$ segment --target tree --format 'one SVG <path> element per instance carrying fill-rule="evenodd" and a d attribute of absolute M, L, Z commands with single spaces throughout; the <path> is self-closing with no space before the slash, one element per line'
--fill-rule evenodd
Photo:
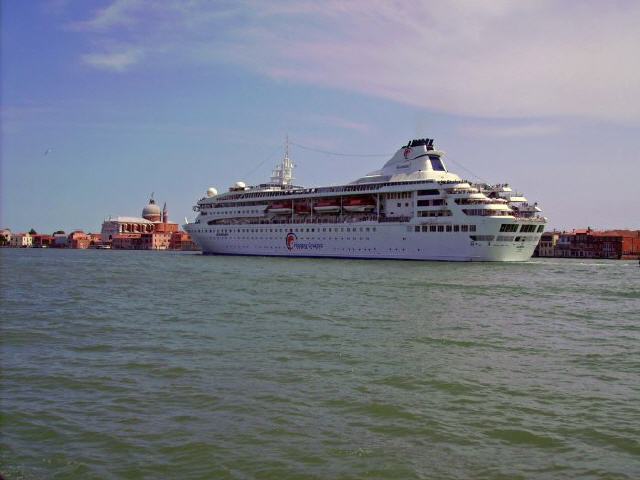
<path fill-rule="evenodd" d="M 30 235 L 35 235 L 38 233 L 34 230 L 36 229 L 31 228 L 29 232 Z"/>

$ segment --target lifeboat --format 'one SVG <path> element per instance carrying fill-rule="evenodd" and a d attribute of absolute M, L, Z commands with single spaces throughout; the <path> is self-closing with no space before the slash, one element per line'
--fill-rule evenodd
<path fill-rule="evenodd" d="M 297 203 L 299 204 L 295 204 L 294 209 L 295 213 L 298 214 L 308 214 L 312 211 L 311 210 L 308 204 L 304 203 Z"/>
<path fill-rule="evenodd" d="M 340 211 L 340 205 L 338 200 L 334 199 L 320 199 L 313 207 L 316 212 L 323 213 L 336 213 Z"/>
<path fill-rule="evenodd" d="M 268 211 L 269 213 L 278 214 L 291 214 L 292 211 L 291 204 L 287 203 L 274 203 L 269 207 Z"/>
<path fill-rule="evenodd" d="M 375 200 L 370 197 L 352 197 L 354 198 L 349 198 L 344 201 L 343 207 L 345 211 L 354 212 L 365 212 L 375 210 L 376 206 Z"/>

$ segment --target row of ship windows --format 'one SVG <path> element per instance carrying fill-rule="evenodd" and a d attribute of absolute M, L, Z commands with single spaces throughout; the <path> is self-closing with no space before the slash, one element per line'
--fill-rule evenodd
<path fill-rule="evenodd" d="M 443 209 L 445 210 L 436 210 L 422 211 L 418 211 L 417 216 L 420 217 L 435 217 L 448 216 L 452 216 L 452 212 L 449 210 Z"/>
<path fill-rule="evenodd" d="M 393 193 L 390 193 L 386 195 L 387 200 L 388 199 L 398 199 L 411 198 L 412 196 L 412 192 L 397 192 Z"/>
<path fill-rule="evenodd" d="M 473 216 L 511 216 L 513 215 L 510 211 L 506 210 L 501 210 L 479 209 L 464 209 L 462 210 L 466 215 Z"/>
<path fill-rule="evenodd" d="M 502 242 L 511 242 L 516 241 L 514 242 L 536 241 L 536 236 L 497 236 L 497 239 L 497 241 Z M 493 241 L 496 237 L 496 236 L 492 235 L 470 235 L 470 238 L 475 241 Z"/>
<path fill-rule="evenodd" d="M 316 228 L 236 228 L 204 229 L 195 230 L 196 232 L 225 233 L 294 233 L 335 232 L 376 232 L 376 227 L 325 227 L 321 228 Z"/>
<path fill-rule="evenodd" d="M 526 224 L 522 224 L 524 225 L 520 225 L 520 233 L 535 233 L 537 228 L 537 233 L 542 233 L 544 229 L 544 225 Z M 519 224 L 502 224 L 499 232 L 514 232 L 514 233 L 518 231 Z"/>
<path fill-rule="evenodd" d="M 421 226 L 415 226 L 414 231 L 417 232 L 476 232 L 476 225 L 423 225 Z"/>
<path fill-rule="evenodd" d="M 370 241 L 372 237 L 343 237 L 320 236 L 316 237 L 306 236 L 304 237 L 298 237 L 298 241 L 345 241 L 343 240 L 352 241 Z M 235 241 L 239 239 L 242 240 L 270 240 L 281 241 L 283 237 L 277 236 L 254 236 L 232 235 L 227 235 L 221 234 L 216 236 L 217 240 L 228 240 Z M 402 240 L 406 240 L 405 236 Z"/>
<path fill-rule="evenodd" d="M 240 214 L 245 214 L 249 213 L 254 214 L 264 213 L 264 210 L 257 210 L 253 209 L 255 210 L 243 210 L 227 211 L 217 212 L 215 211 L 210 214 L 215 215 L 221 215 Z M 202 215 L 207 215 L 207 212 L 202 212 Z"/>
<path fill-rule="evenodd" d="M 376 252 L 379 250 L 375 247 L 368 248 L 366 247 L 334 247 L 330 249 L 335 252 Z M 259 246 L 252 245 L 241 245 L 239 246 L 234 246 L 235 248 L 256 249 L 271 250 L 282 251 L 286 251 L 286 246 L 258 245 Z M 406 252 L 406 248 L 399 247 L 393 248 L 392 247 L 388 248 L 388 252 Z M 419 252 L 422 250 L 418 247 L 417 251 Z M 386 251 L 384 248 L 379 251 Z"/>

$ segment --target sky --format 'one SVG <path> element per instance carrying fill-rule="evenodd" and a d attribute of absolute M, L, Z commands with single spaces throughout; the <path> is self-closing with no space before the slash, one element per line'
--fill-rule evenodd
<path fill-rule="evenodd" d="M 346 183 L 380 167 L 408 139 L 429 137 L 445 152 L 448 169 L 469 180 L 509 184 L 540 205 L 552 228 L 640 228 L 640 1 L 457 0 L 349 1 L 82 0 L 2 1 L 1 5 L 1 100 L 0 227 L 49 233 L 59 229 L 97 231 L 108 215 L 139 215 L 152 192 L 160 204 L 166 202 L 171 220 L 193 219 L 192 207 L 210 186 L 224 191 L 237 180 L 252 184 L 266 181 L 282 154 L 288 134 L 297 184 L 312 186 Z"/>

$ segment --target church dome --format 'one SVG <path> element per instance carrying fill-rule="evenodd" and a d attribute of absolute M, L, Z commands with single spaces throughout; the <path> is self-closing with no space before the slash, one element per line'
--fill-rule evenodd
<path fill-rule="evenodd" d="M 159 206 L 155 204 L 154 198 L 151 198 L 148 205 L 145 206 L 142 212 L 142 217 L 147 220 L 154 222 L 161 222 L 161 210 Z"/>

